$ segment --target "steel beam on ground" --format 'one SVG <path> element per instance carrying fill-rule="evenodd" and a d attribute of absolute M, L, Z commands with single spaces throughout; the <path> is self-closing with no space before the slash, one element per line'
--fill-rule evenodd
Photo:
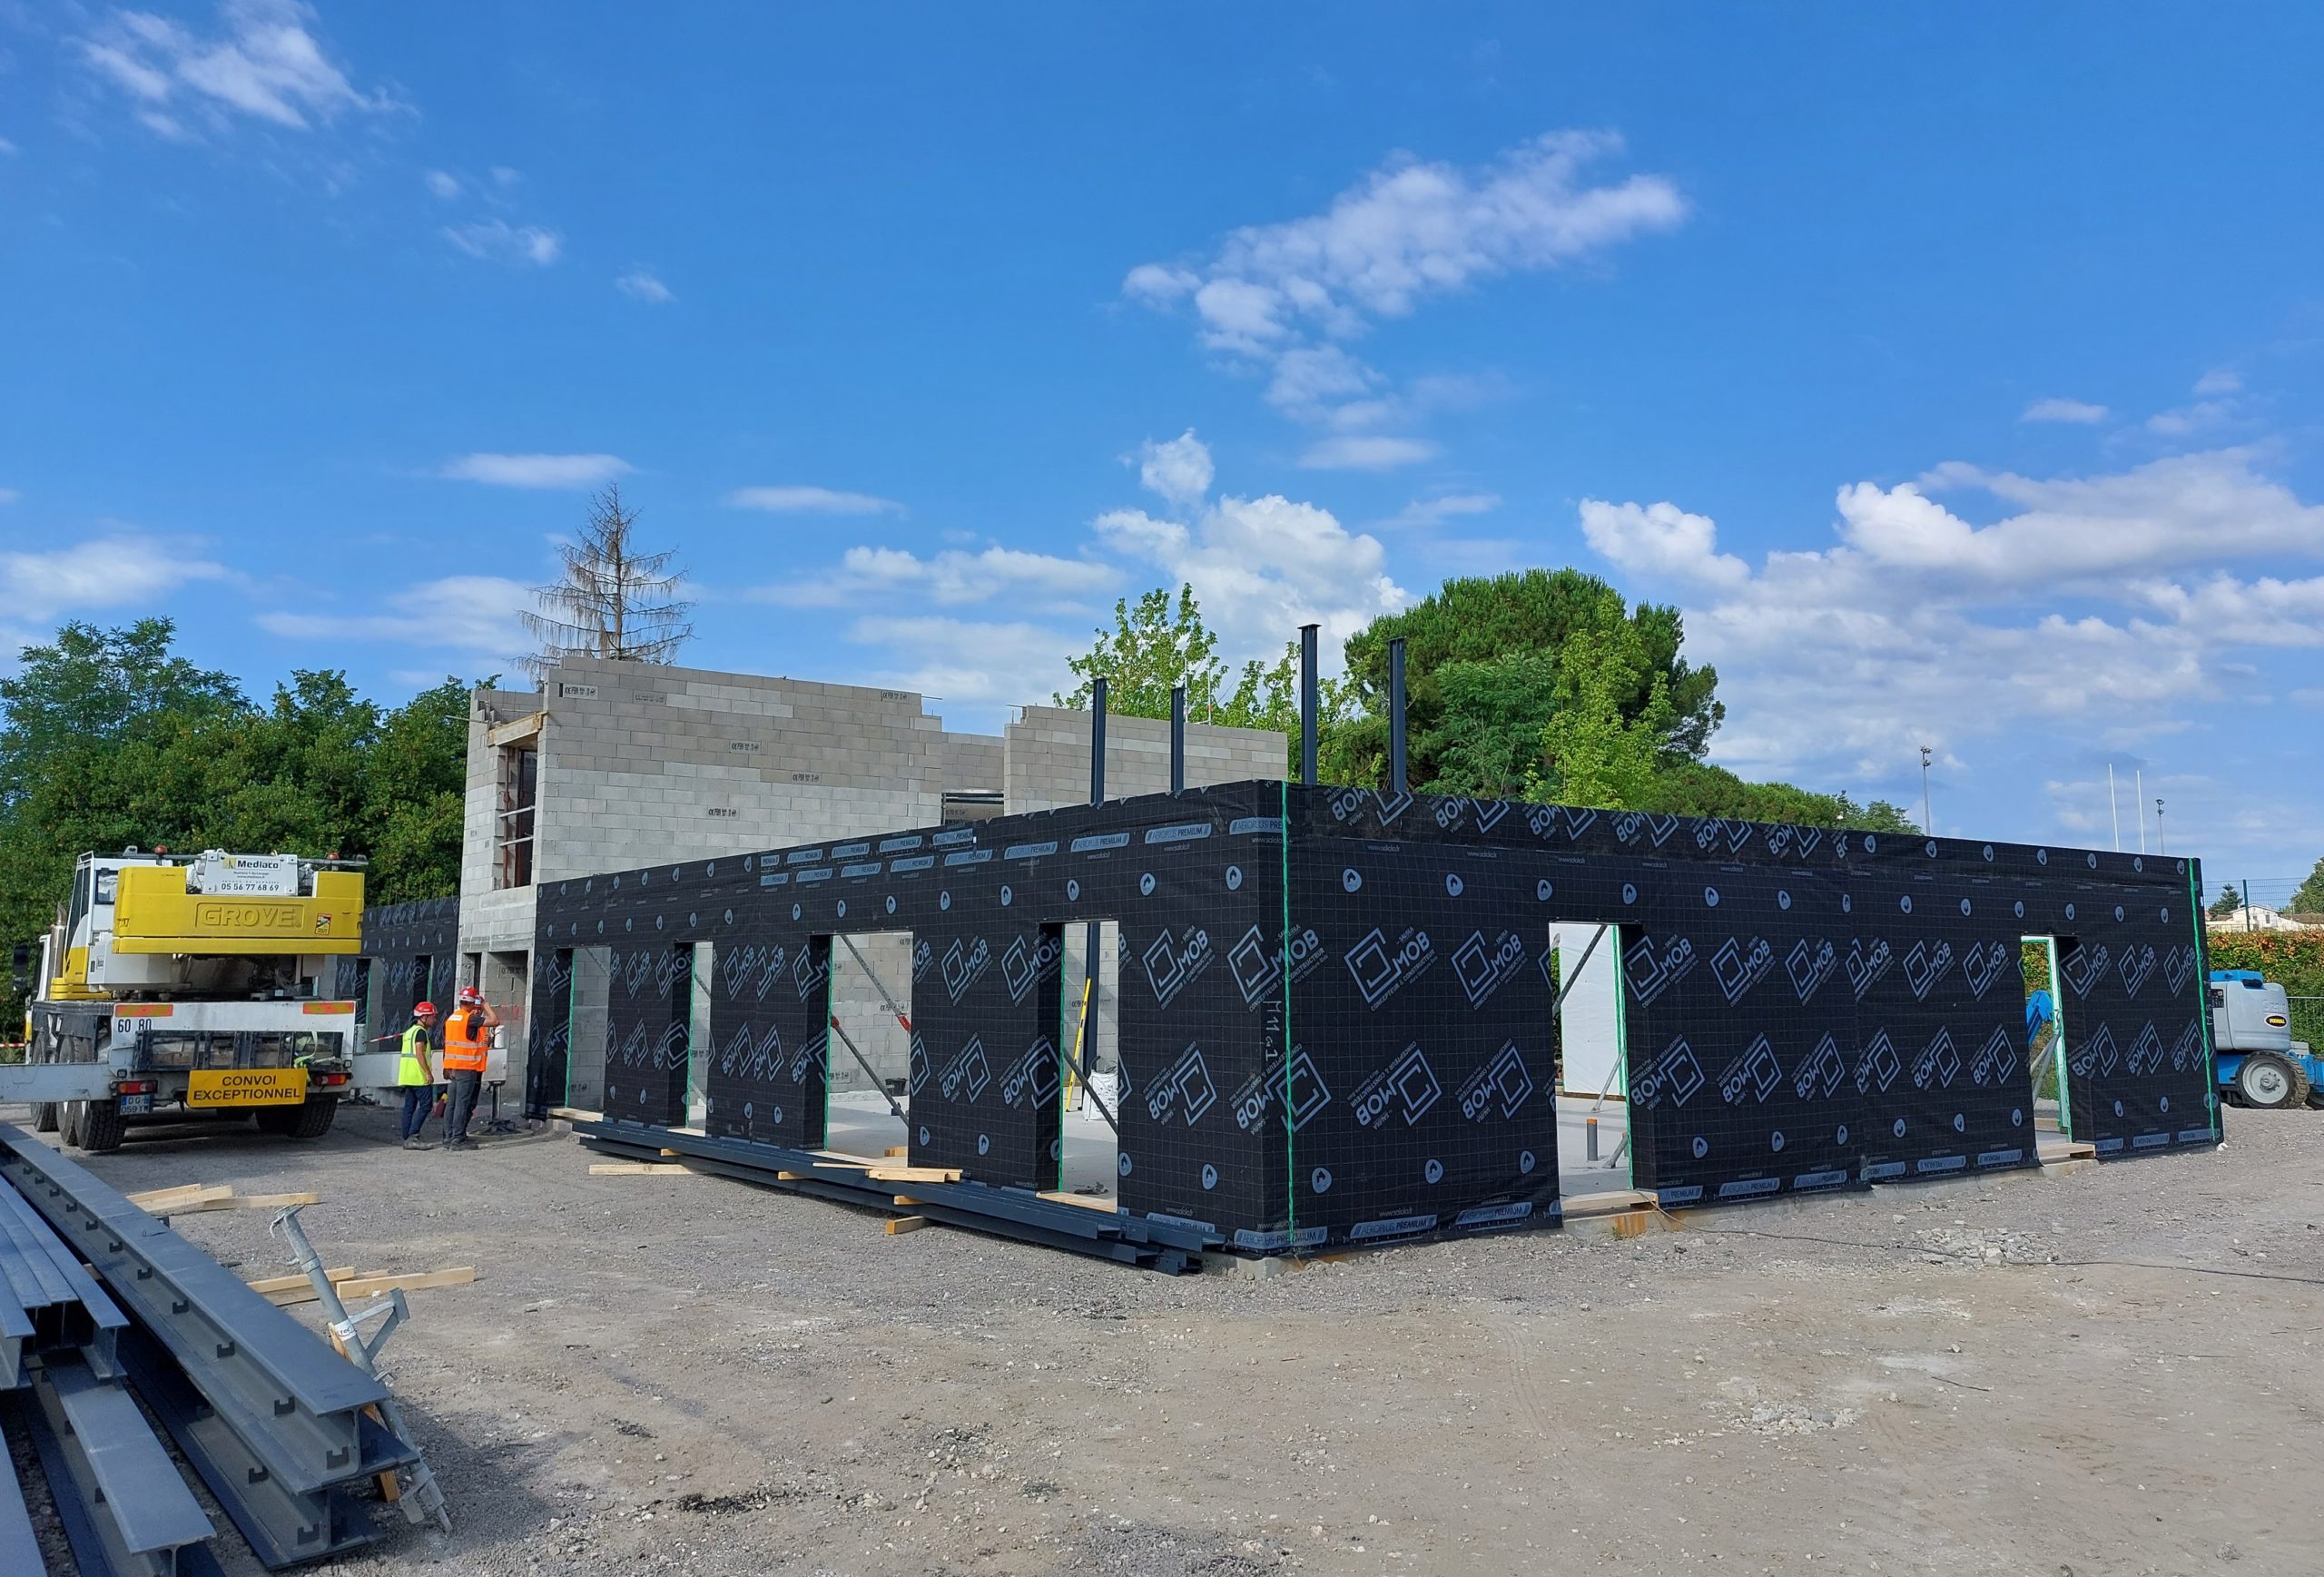
<path fill-rule="evenodd" d="M 128 1392 L 118 1384 L 101 1379 L 78 1364 L 66 1361 L 46 1365 L 33 1376 L 34 1434 L 51 1490 L 84 1572 L 106 1572 L 120 1577 L 174 1577 L 220 1570 L 205 1545 L 214 1530 Z"/>
<path fill-rule="evenodd" d="M 44 1572 L 46 1568 L 10 1454 L 0 1452 L 0 1572 L 37 1574 Z"/>
<path fill-rule="evenodd" d="M 0 1124 L 0 1170 L 65 1242 L 102 1275 L 132 1316 L 163 1345 L 208 1402 L 274 1475 L 300 1494 L 370 1475 L 411 1460 L 411 1450 L 369 1424 L 363 1412 L 387 1399 L 386 1387 L 334 1353 L 320 1337 L 248 1287 L 240 1278 L 81 1167 L 12 1125 Z"/>
<path fill-rule="evenodd" d="M 1109 1245 L 1148 1247 L 1157 1257 L 1196 1255 L 1223 1246 L 1223 1235 L 1195 1224 L 1161 1220 L 1128 1212 L 1103 1213 L 1043 1199 L 1029 1189 L 971 1182 L 898 1184 L 869 1178 L 866 1168 L 834 1165 L 831 1157 L 751 1140 L 716 1138 L 631 1122 L 576 1122 L 576 1131 L 590 1148 L 627 1156 L 658 1155 L 663 1148 L 764 1174 L 746 1179 L 892 1211 L 894 1194 L 904 1191 L 915 1201 L 912 1212 L 1005 1236 L 1038 1235 L 1040 1241 L 1121 1259 Z"/>
<path fill-rule="evenodd" d="M 262 1563 L 272 1571 L 339 1555 L 375 1542 L 383 1535 L 365 1507 L 340 1486 L 301 1494 L 284 1486 L 208 1405 L 168 1352 L 143 1332 L 133 1330 L 121 1346 L 122 1358 L 133 1384 Z"/>
<path fill-rule="evenodd" d="M 0 1278 L 8 1282 L 32 1326 L 34 1350 L 76 1349 L 93 1370 L 107 1378 L 120 1375 L 114 1349 L 118 1332 L 127 1326 L 127 1318 L 83 1267 L 78 1255 L 65 1246 L 30 1205 L 13 1189 L 0 1185 Z"/>

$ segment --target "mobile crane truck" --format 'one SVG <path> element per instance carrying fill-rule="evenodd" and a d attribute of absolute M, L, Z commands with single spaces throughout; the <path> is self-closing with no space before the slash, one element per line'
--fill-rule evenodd
<path fill-rule="evenodd" d="M 163 1114 L 249 1115 L 262 1132 L 313 1139 L 329 1131 L 350 1078 L 359 1012 L 355 1001 L 330 999 L 338 958 L 359 952 L 364 878 L 359 862 L 208 851 L 193 857 L 132 849 L 116 855 L 84 853 L 76 862 L 69 902 L 41 941 L 20 949 L 20 973 L 38 961 L 27 1011 L 25 1062 L 0 1068 L 0 1100 L 33 1103 L 35 1127 L 86 1151 L 113 1150 L 123 1143 L 127 1119 Z"/>
<path fill-rule="evenodd" d="M 2222 1096 L 2232 1103 L 2254 1108 L 2324 1107 L 2324 1061 L 2305 1042 L 2292 1039 L 2289 998 L 2283 986 L 2252 970 L 2213 970 L 2209 980 L 2218 1080 Z"/>

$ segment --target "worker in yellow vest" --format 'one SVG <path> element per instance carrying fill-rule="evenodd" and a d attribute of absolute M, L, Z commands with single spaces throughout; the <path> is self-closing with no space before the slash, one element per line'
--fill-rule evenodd
<path fill-rule="evenodd" d="M 398 1081 L 403 1091 L 401 1130 L 405 1148 L 426 1148 L 426 1142 L 420 1136 L 437 1099 L 436 1063 L 444 1040 L 434 1003 L 423 1000 L 413 1007 L 413 1022 L 401 1035 Z"/>
<path fill-rule="evenodd" d="M 444 1146 L 448 1151 L 478 1148 L 468 1133 L 487 1063 L 490 1030 L 501 1020 L 492 1008 L 485 1002 L 477 988 L 470 986 L 460 989 L 457 1008 L 445 1023 L 442 1060 L 450 1089 Z"/>

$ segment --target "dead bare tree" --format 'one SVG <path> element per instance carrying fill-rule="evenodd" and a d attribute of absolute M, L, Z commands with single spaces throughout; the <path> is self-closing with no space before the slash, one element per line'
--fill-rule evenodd
<path fill-rule="evenodd" d="M 541 652 L 524 662 L 536 679 L 568 655 L 652 663 L 668 663 L 694 630 L 685 617 L 694 605 L 675 596 L 684 573 L 669 568 L 675 551 L 635 552 L 632 535 L 639 515 L 626 508 L 615 484 L 592 498 L 589 516 L 576 542 L 559 547 L 564 574 L 556 583 L 534 588 L 542 611 L 522 615 L 527 628 L 541 641 Z"/>

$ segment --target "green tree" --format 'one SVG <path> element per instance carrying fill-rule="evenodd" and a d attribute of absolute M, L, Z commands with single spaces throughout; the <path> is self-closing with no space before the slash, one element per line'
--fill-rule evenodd
<path fill-rule="evenodd" d="M 2288 901 L 2286 907 L 2288 912 L 2302 914 L 2324 913 L 2324 858 L 2319 858 L 2311 872 Z"/>
<path fill-rule="evenodd" d="M 382 716 L 371 754 L 365 819 L 371 862 L 367 881 L 367 902 L 384 905 L 458 892 L 464 823 L 470 685 L 450 676 Z M 487 677 L 479 685 L 489 688 L 496 681 Z"/>
<path fill-rule="evenodd" d="M 1103 676 L 1108 683 L 1108 711 L 1126 715 L 1167 718 L 1173 686 L 1187 685 L 1188 715 L 1207 720 L 1223 698 L 1220 692 L 1228 674 L 1226 665 L 1216 656 L 1216 638 L 1205 626 L 1190 585 L 1181 585 L 1174 606 L 1168 590 L 1157 587 L 1143 595 L 1133 607 L 1126 599 L 1116 602 L 1113 631 L 1096 630 L 1097 640 L 1088 653 L 1068 660 L 1068 666 L 1081 681 L 1073 692 L 1052 696 L 1057 705 L 1083 709 L 1090 706 L 1094 680 Z"/>
<path fill-rule="evenodd" d="M 1350 718 L 1334 742 L 1328 759 L 1334 781 L 1370 784 L 1384 782 L 1387 739 L 1387 648 L 1393 638 L 1405 639 L 1409 775 L 1413 786 L 1443 792 L 1475 793 L 1492 777 L 1512 728 L 1521 739 L 1533 734 L 1523 714 L 1530 704 L 1546 719 L 1539 664 L 1513 672 L 1503 665 L 1514 659 L 1555 657 L 1578 633 L 1605 637 L 1625 629 L 1641 660 L 1628 669 L 1630 690 L 1615 698 L 1623 718 L 1636 720 L 1652 703 L 1656 679 L 1662 684 L 1665 708 L 1659 748 L 1670 756 L 1700 757 L 1722 716 L 1714 668 L 1694 666 L 1680 655 L 1683 623 L 1676 607 L 1641 604 L 1634 609 L 1605 581 L 1575 569 L 1534 569 L 1488 577 L 1453 579 L 1411 609 L 1376 619 L 1345 644 Z M 1456 712 L 1448 700 L 1448 678 L 1454 694 L 1487 695 L 1498 683 L 1528 682 L 1532 701 L 1507 704 L 1502 724 L 1481 740 L 1474 714 Z M 1485 665 L 1483 671 L 1450 672 L 1468 663 Z"/>
<path fill-rule="evenodd" d="M 1551 711 L 1539 735 L 1542 766 L 1533 776 L 1526 797 L 1593 808 L 1639 808 L 1649 798 L 1667 749 L 1674 717 L 1667 676 L 1655 671 L 1646 646 L 1634 630 L 1619 626 L 1606 631 L 1576 630 L 1564 643 L 1557 657 Z M 1644 705 L 1632 709 L 1630 704 L 1642 678 L 1649 692 Z"/>
<path fill-rule="evenodd" d="M 2210 905 L 2208 912 L 2213 919 L 2223 919 L 2230 917 L 2240 912 L 2242 907 L 2241 894 L 2232 883 L 2223 889 L 2216 900 Z"/>

